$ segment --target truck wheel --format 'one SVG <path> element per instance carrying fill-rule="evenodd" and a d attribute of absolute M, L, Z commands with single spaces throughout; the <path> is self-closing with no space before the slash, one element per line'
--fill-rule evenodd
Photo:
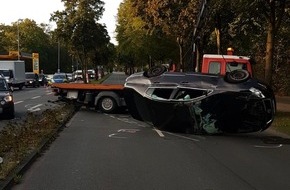
<path fill-rule="evenodd" d="M 232 83 L 239 83 L 247 81 L 249 79 L 250 75 L 248 71 L 240 69 L 232 71 L 230 73 L 226 74 L 225 78 L 227 82 Z"/>
<path fill-rule="evenodd" d="M 102 112 L 107 113 L 113 113 L 116 109 L 117 105 L 115 99 L 111 97 L 104 97 L 100 100 L 99 104 L 99 108 Z"/>
<path fill-rule="evenodd" d="M 164 66 L 156 66 L 149 69 L 149 70 L 144 72 L 144 76 L 148 77 L 149 78 L 158 76 L 162 74 L 167 71 L 167 68 Z"/>

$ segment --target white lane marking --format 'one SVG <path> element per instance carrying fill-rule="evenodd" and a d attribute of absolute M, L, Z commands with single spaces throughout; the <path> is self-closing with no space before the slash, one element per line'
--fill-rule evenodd
<path fill-rule="evenodd" d="M 39 105 L 36 105 L 32 107 L 31 107 L 28 109 L 27 110 L 31 112 L 39 111 L 41 109 L 39 107 L 43 105 L 41 104 L 37 104 Z"/>
<path fill-rule="evenodd" d="M 185 136 L 179 135 L 172 133 L 168 132 L 164 132 L 166 133 L 177 137 L 182 138 L 193 141 L 197 142 L 201 141 L 200 140 L 192 138 L 187 137 Z"/>
<path fill-rule="evenodd" d="M 34 112 L 42 110 L 39 108 L 35 108 L 37 109 L 29 110 L 27 111 Z"/>
<path fill-rule="evenodd" d="M 128 137 L 116 136 L 118 134 L 111 134 L 107 137 L 114 138 L 119 138 L 124 139 Z"/>
<path fill-rule="evenodd" d="M 16 101 L 18 102 L 14 102 L 14 104 L 18 104 L 24 102 L 22 101 Z"/>
<path fill-rule="evenodd" d="M 283 146 L 282 144 L 278 144 L 280 145 L 266 146 L 260 145 L 256 145 L 253 147 L 258 148 L 266 148 L 270 149 L 279 148 Z"/>
<path fill-rule="evenodd" d="M 36 99 L 42 97 L 40 96 L 36 96 L 34 97 L 30 98 L 32 99 Z"/>
<path fill-rule="evenodd" d="M 141 130 L 137 129 L 120 129 L 119 128 L 118 133 L 123 132 L 131 133 L 135 133 Z"/>
<path fill-rule="evenodd" d="M 155 128 L 152 130 L 155 130 L 159 136 L 163 138 L 164 137 L 165 137 L 163 133 L 161 133 L 163 132 Z"/>

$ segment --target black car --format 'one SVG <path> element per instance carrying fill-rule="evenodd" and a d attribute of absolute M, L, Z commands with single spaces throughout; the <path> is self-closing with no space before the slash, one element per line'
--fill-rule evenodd
<path fill-rule="evenodd" d="M 48 83 L 48 81 L 45 75 L 43 74 L 39 74 L 39 84 L 42 86 L 46 86 Z"/>
<path fill-rule="evenodd" d="M 39 79 L 39 75 L 35 73 L 31 72 L 26 72 L 25 75 L 26 79 L 25 83 L 25 87 L 38 87 L 40 86 Z"/>
<path fill-rule="evenodd" d="M 3 78 L 1 74 L 0 76 L 0 113 L 1 113 L 6 116 L 10 119 L 14 118 L 15 111 L 14 110 L 14 103 L 12 90 L 9 87 L 4 77 Z"/>
<path fill-rule="evenodd" d="M 268 128 L 273 121 L 276 109 L 276 103 L 274 94 L 271 88 L 262 82 L 251 77 L 247 71 L 243 70 L 236 70 L 229 73 L 225 76 L 192 72 L 185 73 L 179 72 L 166 72 L 165 67 L 157 67 L 144 72 L 137 73 L 132 75 L 127 78 L 124 86 L 125 100 L 130 113 L 135 119 L 150 122 L 157 128 L 164 130 L 183 132 L 203 133 L 214 134 L 224 132 L 251 132 L 262 131 Z"/>

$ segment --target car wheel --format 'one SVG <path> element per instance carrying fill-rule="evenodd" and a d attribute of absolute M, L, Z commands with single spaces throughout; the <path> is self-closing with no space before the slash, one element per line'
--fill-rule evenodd
<path fill-rule="evenodd" d="M 167 68 L 164 66 L 156 66 L 149 69 L 149 70 L 144 72 L 144 76 L 148 77 L 149 78 L 158 76 L 162 74 L 167 71 Z"/>
<path fill-rule="evenodd" d="M 99 104 L 99 108 L 102 112 L 107 113 L 113 113 L 116 109 L 117 105 L 115 99 L 111 97 L 104 97 L 100 100 Z"/>
<path fill-rule="evenodd" d="M 250 76 L 249 72 L 245 70 L 239 69 L 240 70 L 235 70 L 228 73 L 225 77 L 227 82 L 232 83 L 239 83 L 244 82 L 248 80 Z"/>
<path fill-rule="evenodd" d="M 9 119 L 13 119 L 15 117 L 15 113 L 14 106 L 12 107 L 6 108 L 4 109 L 3 107 L 3 112 L 5 116 Z"/>

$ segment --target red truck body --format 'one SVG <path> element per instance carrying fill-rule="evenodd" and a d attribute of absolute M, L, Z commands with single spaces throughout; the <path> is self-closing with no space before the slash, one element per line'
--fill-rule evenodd
<path fill-rule="evenodd" d="M 234 55 L 222 55 L 210 54 L 206 54 L 203 56 L 203 60 L 201 70 L 202 73 L 206 73 L 222 75 L 226 75 L 227 72 L 231 72 L 231 71 L 240 69 L 247 70 L 252 77 L 252 66 L 249 57 Z"/>

